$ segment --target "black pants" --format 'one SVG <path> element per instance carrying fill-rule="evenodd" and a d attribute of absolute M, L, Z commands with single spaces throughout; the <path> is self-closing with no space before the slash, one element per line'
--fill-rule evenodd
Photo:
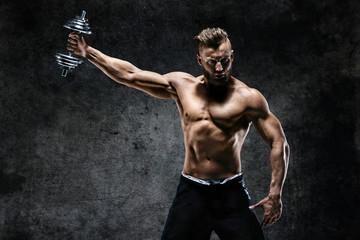
<path fill-rule="evenodd" d="M 162 236 L 162 240 L 171 240 L 175 239 L 180 240 L 209 240 L 210 236 L 213 230 L 223 240 L 263 240 L 264 236 L 260 225 L 254 212 L 248 208 L 251 203 L 242 176 L 237 177 L 223 184 L 216 184 L 208 186 L 193 181 L 181 176 L 175 199 L 170 209 L 166 224 Z"/>

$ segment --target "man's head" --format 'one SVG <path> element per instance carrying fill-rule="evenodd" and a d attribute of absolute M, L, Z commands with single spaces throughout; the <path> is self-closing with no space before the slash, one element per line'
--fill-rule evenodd
<path fill-rule="evenodd" d="M 217 86 L 222 86 L 229 82 L 231 77 L 232 63 L 234 59 L 234 56 L 230 41 L 227 34 L 223 29 L 217 28 L 207 28 L 194 38 L 198 42 L 199 54 L 197 55 L 197 59 L 200 66 L 202 66 L 205 77 L 210 84 Z"/>

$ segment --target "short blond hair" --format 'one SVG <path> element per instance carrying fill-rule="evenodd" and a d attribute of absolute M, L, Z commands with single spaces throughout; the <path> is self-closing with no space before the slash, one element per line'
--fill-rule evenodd
<path fill-rule="evenodd" d="M 199 48 L 202 47 L 210 47 L 216 49 L 218 48 L 220 44 L 224 42 L 229 41 L 227 32 L 224 30 L 218 27 L 214 28 L 207 28 L 201 31 L 198 35 L 194 37 L 194 39 L 197 43 Z"/>

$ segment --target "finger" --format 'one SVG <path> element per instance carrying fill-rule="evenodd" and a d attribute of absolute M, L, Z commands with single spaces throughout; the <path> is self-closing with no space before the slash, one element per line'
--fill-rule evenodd
<path fill-rule="evenodd" d="M 276 220 L 276 218 L 274 217 L 271 218 L 270 217 L 267 223 L 267 225 L 269 225 L 273 224 Z"/>
<path fill-rule="evenodd" d="M 258 208 L 258 207 L 263 205 L 263 200 L 261 201 L 256 204 L 249 207 L 251 210 Z"/>
<path fill-rule="evenodd" d="M 274 223 L 280 219 L 280 214 L 274 214 L 270 219 L 268 225 L 269 225 Z"/>
<path fill-rule="evenodd" d="M 79 40 L 75 38 L 69 37 L 68 36 L 68 41 L 78 42 Z"/>
<path fill-rule="evenodd" d="M 75 44 L 69 43 L 68 42 L 67 47 L 76 48 L 77 45 Z"/>
<path fill-rule="evenodd" d="M 74 41 L 78 41 L 79 39 L 72 37 L 69 36 L 68 38 L 68 42 L 70 40 Z"/>
<path fill-rule="evenodd" d="M 261 205 L 258 204 L 257 204 L 250 206 L 249 209 L 252 210 L 253 210 L 259 207 Z"/>
<path fill-rule="evenodd" d="M 77 45 L 77 41 L 75 41 L 69 38 L 68 40 L 68 44 L 70 44 Z"/>
<path fill-rule="evenodd" d="M 280 215 L 276 215 L 275 217 L 274 215 L 273 223 L 274 223 L 279 220 L 281 216 Z"/>
<path fill-rule="evenodd" d="M 78 42 L 77 41 L 69 40 L 67 43 L 67 45 L 76 46 L 78 45 Z"/>
<path fill-rule="evenodd" d="M 267 220 L 263 219 L 262 224 L 261 222 L 261 227 L 265 227 L 266 225 Z"/>
<path fill-rule="evenodd" d="M 262 224 L 262 226 L 264 226 L 268 225 L 270 221 L 272 216 L 271 215 L 269 211 L 265 211 L 264 214 Z"/>
<path fill-rule="evenodd" d="M 262 222 L 262 227 L 266 227 L 269 223 L 269 218 L 265 217 L 264 218 Z"/>
<path fill-rule="evenodd" d="M 67 36 L 71 37 L 69 38 L 80 39 L 80 35 L 78 33 L 74 32 L 71 33 Z"/>
<path fill-rule="evenodd" d="M 69 34 L 69 35 L 76 36 L 77 37 L 81 35 L 77 32 L 74 31 Z"/>

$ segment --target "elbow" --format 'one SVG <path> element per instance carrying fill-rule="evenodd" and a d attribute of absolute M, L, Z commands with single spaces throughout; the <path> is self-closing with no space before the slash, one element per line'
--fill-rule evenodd
<path fill-rule="evenodd" d="M 283 156 L 282 157 L 285 161 L 287 166 L 289 160 L 290 152 L 290 147 L 285 137 L 281 137 L 275 141 L 273 141 L 271 145 L 274 150 L 279 154 Z"/>
<path fill-rule="evenodd" d="M 272 141 L 270 141 L 270 144 L 271 148 L 275 148 L 277 149 L 282 148 L 284 150 L 287 146 L 288 148 L 288 144 L 286 138 L 283 136 L 279 136 L 277 137 L 272 139 Z"/>
<path fill-rule="evenodd" d="M 124 80 L 129 84 L 131 85 L 135 83 L 137 78 L 135 73 L 133 72 L 125 72 L 127 73 L 123 73 L 123 80 Z"/>
<path fill-rule="evenodd" d="M 108 70 L 108 75 L 118 82 L 127 85 L 132 85 L 136 82 L 138 78 L 139 73 L 138 75 L 139 70 L 133 67 L 128 63 L 124 61 L 120 61 L 120 62 L 114 60 L 106 69 Z"/>
<path fill-rule="evenodd" d="M 129 87 L 133 87 L 136 85 L 137 79 L 136 73 L 132 72 L 126 72 L 116 71 L 112 74 L 110 74 L 110 77 L 117 82 L 125 85 Z"/>
<path fill-rule="evenodd" d="M 140 79 L 144 79 L 143 72 L 142 70 L 138 69 L 127 69 L 129 70 L 123 73 L 123 78 L 127 85 L 133 87 L 143 84 L 143 81 Z"/>

